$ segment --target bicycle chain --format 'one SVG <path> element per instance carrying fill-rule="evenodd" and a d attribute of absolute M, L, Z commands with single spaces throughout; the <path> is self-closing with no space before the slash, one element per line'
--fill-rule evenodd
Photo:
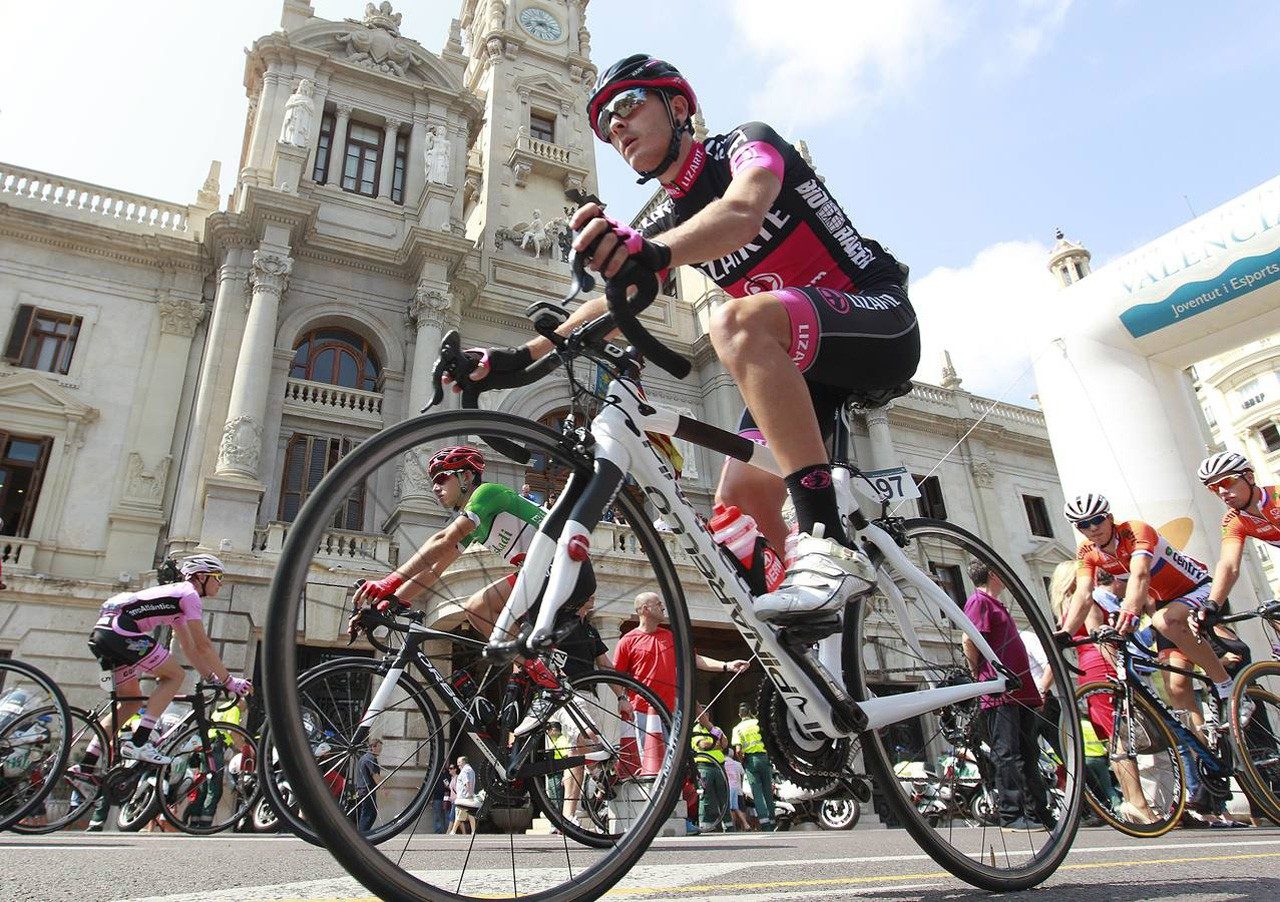
<path fill-rule="evenodd" d="M 828 788 L 833 781 L 847 775 L 854 740 L 844 739 L 828 741 L 815 751 L 801 748 L 795 742 L 788 728 L 789 720 L 785 703 L 770 680 L 762 680 L 757 695 L 757 719 L 761 734 L 772 763 L 783 777 L 803 789 L 818 791 Z"/>

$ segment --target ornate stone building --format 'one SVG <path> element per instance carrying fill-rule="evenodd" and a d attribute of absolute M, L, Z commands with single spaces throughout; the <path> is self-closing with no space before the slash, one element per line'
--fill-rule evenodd
<path fill-rule="evenodd" d="M 0 649 L 49 668 L 80 702 L 94 698 L 97 674 L 83 644 L 102 599 L 118 590 L 146 585 L 160 556 L 202 547 L 224 556 L 230 577 L 206 624 L 232 669 L 253 673 L 270 582 L 289 523 L 326 468 L 361 440 L 419 410 L 428 401 L 428 374 L 444 330 L 459 327 L 468 345 L 512 344 L 531 334 L 522 311 L 535 299 L 561 293 L 568 277 L 564 189 L 595 186 L 595 150 L 585 118 L 585 96 L 596 74 L 586 22 L 587 0 L 465 0 L 435 52 L 404 33 L 390 3 L 368 4 L 358 19 L 322 21 L 305 0 L 283 0 L 281 29 L 254 42 L 246 57 L 243 154 L 221 199 L 217 163 L 191 205 L 175 204 L 0 163 L 0 317 L 7 348 L 0 370 L 1 553 L 8 590 L 0 594 Z M 921 507 L 978 531 L 1005 553 L 1037 593 L 1056 562 L 1072 553 L 1072 538 L 1056 513 L 1063 501 L 1039 413 L 970 395 L 952 370 L 944 386 L 927 386 L 856 423 L 855 456 L 875 468 L 903 464 L 926 481 Z M 309 616 L 299 637 L 306 663 L 345 645 L 340 604 L 353 575 L 384 570 L 445 520 L 429 493 L 421 459 L 411 456 L 342 510 L 319 553 L 334 575 L 316 577 L 314 596 L 332 601 L 325 616 Z M 687 271 L 645 314 L 654 332 L 696 362 L 693 376 L 680 383 L 653 372 L 648 388 L 652 397 L 717 424 L 734 425 L 742 402 L 708 342 L 707 320 L 721 294 L 697 273 Z M 707 653 L 734 652 L 739 641 L 689 567 L 685 583 Z M 567 403 L 561 382 L 485 397 L 484 403 L 539 419 L 554 418 Z M 686 492 L 708 510 L 721 461 L 686 446 Z M 605 523 L 600 538 L 628 563 L 628 529 Z M 514 486 L 535 476 L 498 463 L 494 475 Z M 626 605 L 603 618 L 606 638 L 617 637 Z M 721 701 L 728 711 L 743 685 Z"/>

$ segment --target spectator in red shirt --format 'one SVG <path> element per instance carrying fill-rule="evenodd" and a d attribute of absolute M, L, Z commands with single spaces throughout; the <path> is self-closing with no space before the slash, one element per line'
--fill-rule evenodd
<path fill-rule="evenodd" d="M 1003 694 L 982 696 L 981 701 L 995 771 L 1002 826 L 1009 830 L 1043 830 L 1054 826 L 1055 820 L 1047 805 L 1047 791 L 1039 767 L 1038 726 L 1043 700 L 1032 677 L 1028 655 L 1015 621 L 998 597 L 1005 587 L 1000 577 L 978 560 L 969 564 L 969 575 L 977 589 L 966 601 L 964 612 L 991 647 L 1002 665 L 1020 679 L 1019 688 Z M 977 682 L 994 679 L 997 672 L 967 636 L 962 643 L 971 674 Z"/>

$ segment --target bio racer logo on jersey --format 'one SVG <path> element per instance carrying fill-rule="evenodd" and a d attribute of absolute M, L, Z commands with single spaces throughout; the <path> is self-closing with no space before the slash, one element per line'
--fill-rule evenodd
<path fill-rule="evenodd" d="M 874 254 L 865 246 L 838 204 L 826 191 L 817 178 L 806 181 L 796 186 L 796 192 L 815 212 L 817 216 L 832 237 L 841 247 L 853 263 L 861 269 L 866 269 L 874 260 Z"/>

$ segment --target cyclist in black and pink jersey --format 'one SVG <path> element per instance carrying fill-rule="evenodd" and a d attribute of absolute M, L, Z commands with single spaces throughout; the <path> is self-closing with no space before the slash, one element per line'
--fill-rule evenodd
<path fill-rule="evenodd" d="M 659 179 L 668 197 L 638 230 L 606 216 L 600 204 L 586 203 L 573 217 L 574 249 L 590 255 L 590 267 L 609 278 L 630 258 L 660 274 L 675 265 L 694 264 L 731 296 L 714 313 L 710 339 L 747 403 L 739 431 L 757 441 L 767 440 L 785 476 L 785 481 L 732 459 L 726 462 L 716 497 L 753 515 L 772 545 L 783 548 L 787 530 L 780 511 L 788 492 L 794 501 L 800 533 L 783 585 L 756 600 L 756 609 L 765 620 L 786 621 L 838 609 L 849 597 L 870 589 L 875 577 L 865 556 L 851 548 L 841 523 L 822 434 L 832 426 L 834 411 L 855 391 L 891 390 L 912 378 L 920 356 L 919 330 L 906 290 L 906 269 L 878 243 L 860 234 L 800 153 L 765 123 L 751 122 L 703 142 L 693 140 L 692 118 L 698 104 L 691 86 L 671 64 L 640 53 L 621 60 L 601 75 L 587 107 L 591 126 L 644 180 Z M 489 349 L 470 378 L 481 382 L 490 372 L 513 372 L 550 351 L 550 343 L 541 337 L 520 348 Z M 559 331 L 563 334 L 606 310 L 603 297 L 583 304 Z"/>
<path fill-rule="evenodd" d="M 205 632 L 202 620 L 202 598 L 217 596 L 225 571 L 219 558 L 208 554 L 196 554 L 181 561 L 177 567 L 184 581 L 116 595 L 106 601 L 87 643 L 102 668 L 112 672 L 115 688 L 122 701 L 118 702 L 115 723 L 122 724 L 144 707 L 139 679 L 143 673 L 153 674 L 159 682 L 145 702 L 146 711 L 128 739 L 120 745 L 121 756 L 158 765 L 170 763 L 170 757 L 159 752 L 150 740 L 151 731 L 179 690 L 186 675 L 181 665 L 151 634 L 157 627 L 170 626 L 188 660 L 209 680 L 222 683 L 230 692 L 240 695 L 252 693 L 251 681 L 229 674 Z M 87 748 L 80 767 L 89 768 L 96 764 L 101 751 L 95 738 Z M 103 729 L 109 734 L 113 725 L 110 711 L 102 720 Z"/>

